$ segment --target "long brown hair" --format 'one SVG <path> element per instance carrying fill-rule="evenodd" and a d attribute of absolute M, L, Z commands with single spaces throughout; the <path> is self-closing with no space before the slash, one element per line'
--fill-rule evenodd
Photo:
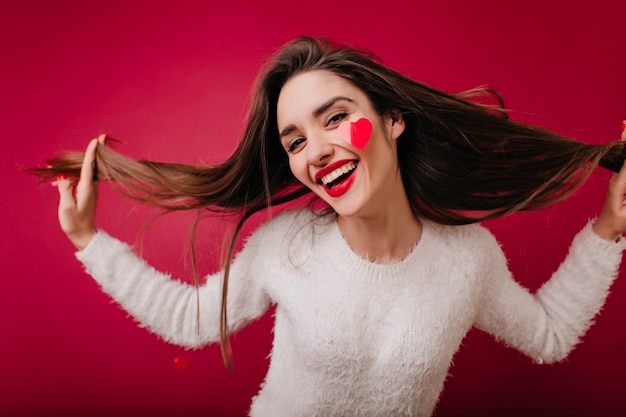
<path fill-rule="evenodd" d="M 240 220 L 232 237 L 224 271 L 220 325 L 220 337 L 223 358 L 229 371 L 233 363 L 229 344 L 226 306 L 229 270 L 238 233 L 248 217 L 259 210 L 299 198 L 310 191 L 299 183 L 291 173 L 287 155 L 280 144 L 276 111 L 279 94 L 287 80 L 299 73 L 315 70 L 330 71 L 354 84 L 366 94 L 379 114 L 402 114 L 406 124 L 405 130 L 398 139 L 398 158 L 405 189 L 417 215 L 445 224 L 468 224 L 520 211 L 547 207 L 565 199 L 585 181 L 598 164 L 618 172 L 626 156 L 623 144 L 617 142 L 601 145 L 590 145 L 557 134 L 546 129 L 512 121 L 503 108 L 479 103 L 475 97 L 485 93 L 500 97 L 485 88 L 459 94 L 451 94 L 431 88 L 384 66 L 374 54 L 325 40 L 303 37 L 286 44 L 266 63 L 257 82 L 249 112 L 246 130 L 235 152 L 223 163 L 211 166 L 196 166 L 128 159 L 107 147 L 98 147 L 96 158 L 96 178 L 112 181 L 119 190 L 132 199 L 170 211 L 196 209 L 239 213 Z M 49 161 L 47 167 L 30 170 L 46 180 L 63 174 L 78 178 L 83 153 L 70 153 Z"/>

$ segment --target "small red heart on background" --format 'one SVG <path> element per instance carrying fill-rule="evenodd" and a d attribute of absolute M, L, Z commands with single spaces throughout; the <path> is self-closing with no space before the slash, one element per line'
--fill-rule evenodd
<path fill-rule="evenodd" d="M 372 124 L 367 118 L 361 118 L 354 122 L 344 121 L 338 127 L 339 135 L 348 143 L 362 150 L 366 146 L 370 139 L 372 131 Z"/>
<path fill-rule="evenodd" d="M 180 371 L 185 369 L 188 367 L 189 363 L 187 359 L 180 355 L 179 355 L 174 358 L 174 368 L 176 371 Z"/>

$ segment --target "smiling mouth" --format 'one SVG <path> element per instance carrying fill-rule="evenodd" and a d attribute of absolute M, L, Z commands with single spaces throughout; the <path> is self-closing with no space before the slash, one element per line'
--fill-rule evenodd
<path fill-rule="evenodd" d="M 349 162 L 327 174 L 317 180 L 318 184 L 322 185 L 329 189 L 340 183 L 352 175 L 358 164 L 356 161 L 349 161 Z"/>

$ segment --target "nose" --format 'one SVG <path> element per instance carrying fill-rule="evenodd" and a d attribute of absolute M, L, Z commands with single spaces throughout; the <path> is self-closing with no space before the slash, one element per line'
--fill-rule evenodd
<path fill-rule="evenodd" d="M 326 138 L 323 133 L 319 132 L 317 134 L 311 135 L 307 138 L 307 144 L 306 148 L 307 156 L 307 162 L 312 165 L 317 166 L 322 165 L 326 165 L 331 158 L 334 152 L 334 148 L 329 138 Z"/>

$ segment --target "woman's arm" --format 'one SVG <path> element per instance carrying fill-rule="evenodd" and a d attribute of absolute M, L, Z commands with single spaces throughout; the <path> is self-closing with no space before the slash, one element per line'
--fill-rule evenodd
<path fill-rule="evenodd" d="M 622 252 L 626 247 L 626 241 L 614 242 L 603 239 L 594 233 L 591 221 L 574 239 L 567 257 L 550 279 L 533 295 L 514 281 L 507 267 L 505 258 L 497 242 L 491 237 L 490 246 L 483 249 L 488 255 L 489 262 L 484 265 L 484 273 L 489 277 L 484 283 L 481 305 L 475 325 L 509 345 L 525 353 L 539 363 L 558 361 L 566 357 L 590 326 L 604 303 L 621 261 Z"/>
<path fill-rule="evenodd" d="M 620 172 L 612 177 L 605 202 L 600 215 L 595 222 L 591 222 L 576 236 L 564 261 L 550 279 L 533 296 L 512 279 L 499 245 L 492 239 L 489 251 L 492 255 L 485 273 L 491 278 L 483 292 L 484 302 L 478 316 L 476 325 L 529 355 L 539 362 L 551 362 L 564 358 L 584 334 L 605 302 L 611 284 L 616 277 L 626 243 L 620 236 L 626 232 L 626 163 Z M 622 130 L 621 141 L 626 140 L 626 131 Z"/>
<path fill-rule="evenodd" d="M 206 284 L 199 288 L 181 283 L 155 270 L 135 255 L 127 245 L 96 229 L 95 222 L 98 188 L 94 176 L 94 168 L 96 148 L 105 145 L 106 136 L 102 135 L 90 142 L 86 150 L 78 183 L 74 185 L 70 179 L 61 176 L 54 184 L 58 187 L 60 197 L 58 213 L 61 228 L 79 251 L 76 257 L 85 264 L 86 269 L 113 298 L 142 324 L 169 341 L 189 347 L 197 347 L 210 342 L 219 340 L 219 324 L 221 297 L 221 283 L 218 274 L 209 278 Z M 232 265 L 228 299 L 230 329 L 234 330 L 264 313 L 269 306 L 269 300 L 262 289 L 261 281 L 250 277 L 263 277 L 263 257 L 255 256 L 262 233 L 258 231 Z M 201 317 L 198 322 L 198 309 Z"/>
<path fill-rule="evenodd" d="M 76 254 L 77 258 L 85 265 L 86 270 L 99 283 L 103 290 L 110 295 L 143 326 L 170 342 L 190 348 L 197 347 L 219 340 L 219 323 L 221 299 L 221 273 L 209 276 L 206 283 L 198 288 L 192 285 L 182 283 L 156 270 L 134 254 L 129 246 L 100 230 L 96 233 L 87 247 Z M 256 256 L 262 232 L 259 230 L 250 238 L 242 252 L 238 255 L 231 268 L 231 278 L 229 282 L 229 327 L 232 332 L 260 316 L 270 307 L 270 300 L 263 289 L 262 282 L 263 258 Z M 200 318 L 198 323 L 198 296 L 200 301 L 199 308 Z"/>

